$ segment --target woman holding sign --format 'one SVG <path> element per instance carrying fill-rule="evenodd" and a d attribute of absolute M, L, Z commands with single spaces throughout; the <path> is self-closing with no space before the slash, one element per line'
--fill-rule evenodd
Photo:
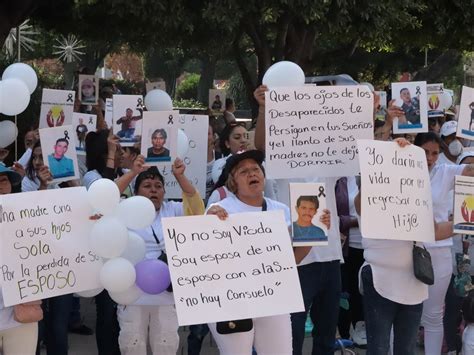
<path fill-rule="evenodd" d="M 228 175 L 226 186 L 233 193 L 223 200 L 209 207 L 207 214 L 214 214 L 223 220 L 230 214 L 242 212 L 251 212 L 271 210 L 284 210 L 286 223 L 289 227 L 291 223 L 289 210 L 287 206 L 279 202 L 263 197 L 263 193 L 265 182 L 265 177 L 262 165 L 264 156 L 262 152 L 255 150 L 250 150 L 239 154 L 235 154 L 227 160 L 224 171 Z M 209 324 L 210 329 L 218 345 L 221 354 L 251 354 L 253 345 L 258 354 L 292 354 L 292 334 L 290 314 L 255 318 L 249 320 L 243 320 L 245 324 L 241 321 L 225 322 L 224 327 L 219 324 Z M 305 256 L 311 247 L 294 248 L 297 262 Z M 329 227 L 330 213 L 324 215 L 323 223 Z M 235 328 L 226 330 L 225 326 L 229 322 L 228 328 Z"/>
<path fill-rule="evenodd" d="M 451 249 L 453 245 L 452 233 L 441 238 L 437 235 L 436 242 L 425 244 L 431 255 L 435 279 L 433 285 L 429 287 L 429 296 L 423 305 L 422 325 L 424 326 L 425 354 L 440 354 L 443 338 L 443 318 L 445 298 L 452 274 L 452 258 Z M 442 142 L 434 132 L 420 133 L 416 136 L 415 144 L 425 150 L 430 177 L 432 190 L 433 212 L 436 224 L 450 221 L 454 202 L 454 180 L 456 175 L 474 176 L 474 165 L 439 164 L 438 159 L 440 155 Z"/>
<path fill-rule="evenodd" d="M 120 328 L 119 344 L 122 355 L 146 355 L 148 341 L 154 354 L 167 355 L 176 354 L 179 345 L 178 322 L 172 293 L 165 291 L 156 295 L 144 294 L 132 305 L 118 306 L 118 317 Z M 166 259 L 165 248 L 161 222 L 162 218 L 189 215 L 200 215 L 204 213 L 204 206 L 200 194 L 184 175 L 185 165 L 182 160 L 176 159 L 172 166 L 172 172 L 183 192 L 183 202 L 164 201 L 165 193 L 165 185 L 163 177 L 156 167 L 152 167 L 138 175 L 135 184 L 135 195 L 147 197 L 155 205 L 156 215 L 155 219 L 151 226 L 140 230 L 133 230 L 146 242 L 146 259 Z"/>
<path fill-rule="evenodd" d="M 3 296 L 0 288 L 0 353 L 7 355 L 31 355 L 35 354 L 37 344 L 38 326 L 37 322 L 42 318 L 42 314 L 39 308 L 35 309 L 40 313 L 30 314 L 38 317 L 23 320 L 20 313 L 22 305 L 10 307 L 4 307 Z M 20 192 L 21 176 L 11 169 L 7 168 L 2 164 L 0 164 L 0 195 L 10 194 L 11 193 Z M 0 286 L 3 279 L 3 276 L 0 280 Z M 40 307 L 39 306 L 29 306 L 31 307 Z M 31 313 L 26 309 L 28 313 Z"/>

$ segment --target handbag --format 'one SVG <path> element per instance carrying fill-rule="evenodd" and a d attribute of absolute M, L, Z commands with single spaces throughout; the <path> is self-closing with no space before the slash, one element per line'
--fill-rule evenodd
<path fill-rule="evenodd" d="M 14 320 L 20 323 L 31 323 L 40 321 L 43 317 L 43 311 L 41 307 L 42 300 L 38 300 L 36 301 L 28 302 L 21 304 L 15 305 L 13 309 Z"/>
<path fill-rule="evenodd" d="M 416 245 L 416 241 L 413 244 L 413 260 L 414 274 L 417 279 L 423 283 L 429 285 L 434 285 L 434 275 L 431 258 L 430 254 L 425 247 L 426 246 L 421 247 Z"/>

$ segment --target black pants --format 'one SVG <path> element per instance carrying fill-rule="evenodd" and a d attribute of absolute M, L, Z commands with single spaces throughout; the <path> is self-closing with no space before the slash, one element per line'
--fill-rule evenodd
<path fill-rule="evenodd" d="M 110 297 L 107 291 L 105 290 L 95 297 L 96 305 L 96 312 L 97 316 L 96 323 L 96 339 L 99 355 L 120 355 L 120 350 L 118 342 L 119 330 L 120 332 L 119 324 L 117 318 L 117 305 Z"/>

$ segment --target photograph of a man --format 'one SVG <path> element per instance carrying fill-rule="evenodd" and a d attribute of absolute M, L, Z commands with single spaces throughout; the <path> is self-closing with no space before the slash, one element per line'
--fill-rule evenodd
<path fill-rule="evenodd" d="M 154 131 L 151 136 L 151 142 L 152 146 L 147 149 L 147 160 L 152 161 L 171 161 L 170 152 L 165 146 L 167 138 L 167 133 L 165 129 L 159 128 Z"/>
<path fill-rule="evenodd" d="M 308 239 L 309 240 L 319 239 L 326 240 L 326 236 L 324 231 L 321 227 L 316 226 L 312 223 L 313 217 L 317 214 L 319 207 L 319 201 L 317 196 L 307 195 L 303 195 L 298 197 L 296 204 L 297 220 L 293 224 L 293 235 L 295 239 L 302 240 Z"/>
<path fill-rule="evenodd" d="M 406 88 L 402 88 L 400 91 L 400 97 L 403 103 L 401 107 L 405 114 L 406 120 L 412 124 L 420 124 L 420 105 L 418 97 L 411 97 L 410 89 Z"/>
<path fill-rule="evenodd" d="M 65 156 L 69 146 L 69 142 L 66 138 L 61 138 L 56 140 L 54 147 L 54 152 L 48 156 L 49 169 L 54 179 L 72 176 L 74 176 L 74 167 L 73 160 Z"/>
<path fill-rule="evenodd" d="M 76 132 L 78 139 L 79 143 L 79 147 L 77 148 L 84 150 L 85 148 L 85 138 L 87 134 L 88 130 L 87 126 L 84 124 L 84 120 L 81 116 L 81 118 L 79 118 L 79 123 L 76 128 Z"/>
<path fill-rule="evenodd" d="M 222 102 L 219 95 L 215 95 L 215 98 L 213 103 L 212 104 L 212 110 L 221 110 L 222 108 Z"/>
<path fill-rule="evenodd" d="M 142 115 L 137 116 L 133 116 L 133 111 L 131 108 L 127 108 L 124 116 L 119 118 L 116 123 L 121 125 L 121 131 L 117 132 L 117 136 L 122 139 L 131 140 L 135 140 L 135 135 L 136 121 L 142 119 Z"/>

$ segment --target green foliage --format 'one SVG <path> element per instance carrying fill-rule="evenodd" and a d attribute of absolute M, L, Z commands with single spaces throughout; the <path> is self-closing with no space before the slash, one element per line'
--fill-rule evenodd
<path fill-rule="evenodd" d="M 176 99 L 180 100 L 181 99 L 196 99 L 198 94 L 198 87 L 200 76 L 199 74 L 188 74 L 182 82 L 177 86 L 176 93 Z"/>
<path fill-rule="evenodd" d="M 173 100 L 173 107 L 176 108 L 185 108 L 202 109 L 206 109 L 207 107 L 200 102 L 196 100 L 192 99 L 180 99 L 178 100 Z"/>
<path fill-rule="evenodd" d="M 246 88 L 241 76 L 238 72 L 231 77 L 229 81 L 229 85 L 227 89 L 227 95 L 234 100 L 235 105 L 236 109 L 241 110 L 246 110 L 250 109 L 250 104 L 247 97 L 246 92 Z"/>

